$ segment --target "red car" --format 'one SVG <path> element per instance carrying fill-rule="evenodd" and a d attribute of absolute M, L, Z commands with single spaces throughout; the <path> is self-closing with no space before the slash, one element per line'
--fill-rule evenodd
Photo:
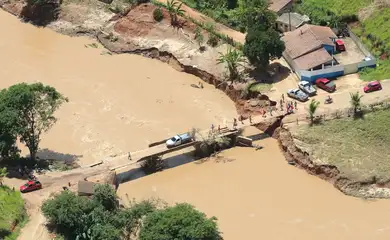
<path fill-rule="evenodd" d="M 324 78 L 320 78 L 316 80 L 316 85 L 317 87 L 322 89 L 328 92 L 334 92 L 336 90 L 336 86 L 333 81 L 328 80 L 330 79 Z"/>
<path fill-rule="evenodd" d="M 371 81 L 373 82 L 369 82 L 366 86 L 365 85 L 363 89 L 365 93 L 381 90 L 382 88 L 381 83 L 378 81 Z"/>
<path fill-rule="evenodd" d="M 21 186 L 20 187 L 20 192 L 24 193 L 40 189 L 42 188 L 42 184 L 37 180 L 31 180 L 29 181 L 25 184 Z"/>
<path fill-rule="evenodd" d="M 335 41 L 336 45 L 336 50 L 340 52 L 346 51 L 344 42 L 340 39 L 338 39 Z"/>

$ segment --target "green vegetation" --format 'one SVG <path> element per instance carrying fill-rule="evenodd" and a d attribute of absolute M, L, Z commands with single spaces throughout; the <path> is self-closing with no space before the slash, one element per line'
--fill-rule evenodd
<path fill-rule="evenodd" d="M 255 92 L 262 93 L 267 92 L 271 90 L 273 86 L 272 84 L 264 83 L 255 83 L 257 84 L 252 84 L 249 89 L 250 92 Z"/>
<path fill-rule="evenodd" d="M 156 239 L 216 239 L 215 237 L 219 236 L 217 225 L 214 218 L 207 219 L 204 214 L 200 213 L 191 206 L 187 204 L 179 204 L 174 207 L 167 207 L 161 206 L 161 202 L 150 200 L 139 202 L 130 202 L 128 208 L 121 208 L 118 203 L 115 191 L 110 185 L 97 185 L 94 190 L 94 196 L 90 198 L 78 196 L 69 191 L 64 191 L 57 195 L 52 199 L 47 200 L 42 206 L 42 212 L 48 220 L 55 228 L 58 234 L 62 235 L 66 239 L 87 240 L 85 239 L 104 240 L 108 240 L 133 239 L 139 235 L 139 240 Z"/>
<path fill-rule="evenodd" d="M 216 37 L 233 46 L 238 49 L 242 50 L 244 46 L 240 43 L 235 41 L 230 37 L 219 32 L 215 29 L 214 25 L 207 22 L 205 22 L 199 21 L 189 16 L 186 16 L 183 12 L 182 14 L 178 14 L 181 16 L 197 25 L 202 28 L 208 32 L 209 32 L 209 39 L 213 37 Z M 162 3 L 155 0 L 152 0 L 152 3 L 157 6 L 162 7 L 166 9 L 168 8 L 167 5 Z"/>
<path fill-rule="evenodd" d="M 352 107 L 355 118 L 356 117 L 358 113 L 358 109 L 359 111 L 361 107 L 361 98 L 364 96 L 362 95 L 358 92 L 355 93 L 350 93 L 350 103 Z"/>
<path fill-rule="evenodd" d="M 244 48 L 243 50 L 244 54 L 252 65 L 260 67 L 264 69 L 269 65 L 269 61 L 278 58 L 282 57 L 282 54 L 285 49 L 285 44 L 280 38 L 279 33 L 275 31 L 273 27 L 265 27 L 268 25 L 253 24 L 249 29 L 246 36 Z"/>
<path fill-rule="evenodd" d="M 18 137 L 26 146 L 30 152 L 30 157 L 34 162 L 36 159 L 36 154 L 39 148 L 42 133 L 48 131 L 57 120 L 54 116 L 55 111 L 60 107 L 63 102 L 68 100 L 53 88 L 49 86 L 45 86 L 41 83 L 28 84 L 24 83 L 20 83 L 12 86 L 7 89 L 3 89 L 0 93 L 0 128 L 4 134 L 0 139 L 1 152 L 4 158 L 15 156 L 18 152 L 15 142 Z"/>
<path fill-rule="evenodd" d="M 198 44 L 200 49 L 202 48 L 204 41 L 204 37 L 201 31 L 202 31 L 200 27 L 198 26 L 195 30 L 195 34 L 194 38 L 195 40 Z"/>
<path fill-rule="evenodd" d="M 378 179 L 384 181 L 389 179 L 390 163 L 388 160 L 390 157 L 390 148 L 388 148 L 390 141 L 390 121 L 387 120 L 390 118 L 390 110 L 379 110 L 374 112 L 365 114 L 365 117 L 354 120 L 350 118 L 330 120 L 322 124 L 315 125 L 311 127 L 301 126 L 296 133 L 294 137 L 313 146 L 314 151 L 311 159 L 321 159 L 322 164 L 329 164 L 337 166 L 340 171 L 346 176 L 355 180 L 365 180 L 374 176 Z"/>
<path fill-rule="evenodd" d="M 317 110 L 320 103 L 321 102 L 319 102 L 314 99 L 312 99 L 309 105 L 308 111 L 310 120 L 310 125 L 313 125 L 314 123 L 314 119 L 316 110 Z"/>
<path fill-rule="evenodd" d="M 21 196 L 20 192 L 12 190 L 5 186 L 0 186 L 0 238 L 6 240 L 16 240 L 19 233 L 20 229 L 25 223 L 27 220 L 27 216 L 24 207 L 24 202 Z"/>
<path fill-rule="evenodd" d="M 151 174 L 163 170 L 165 166 L 165 163 L 161 156 L 152 156 L 141 162 L 141 168 L 144 172 L 146 174 Z"/>
<path fill-rule="evenodd" d="M 159 239 L 163 240 L 178 239 L 198 239 L 217 240 L 221 239 L 219 235 L 218 229 L 215 217 L 207 218 L 205 214 L 200 212 L 191 205 L 184 203 L 175 206 L 166 208 L 166 209 L 154 211 L 146 217 L 143 223 L 143 227 L 141 229 L 139 237 L 140 240 L 154 240 Z"/>
<path fill-rule="evenodd" d="M 153 12 L 153 16 L 154 20 L 158 22 L 162 21 L 164 17 L 163 14 L 163 13 L 160 7 L 158 8 L 156 8 Z"/>
<path fill-rule="evenodd" d="M 167 0 L 166 7 L 169 13 L 171 21 L 171 25 L 175 27 L 178 23 L 178 15 L 183 16 L 185 11 L 181 8 L 183 3 L 181 2 L 179 3 L 178 1 L 174 0 Z"/>
<path fill-rule="evenodd" d="M 354 24 L 352 30 L 362 41 L 376 58 L 379 59 L 377 68 L 363 70 L 360 74 L 362 79 L 368 81 L 386 79 L 390 78 L 390 62 L 388 58 L 390 55 L 390 31 L 388 27 L 388 21 L 390 18 L 390 9 L 386 7 L 381 8 L 374 5 L 376 1 L 366 0 L 358 0 L 354 1 L 342 0 L 305 0 L 295 6 L 296 10 L 301 13 L 305 14 L 309 16 L 313 24 L 324 25 L 328 25 L 332 27 L 339 27 L 346 23 L 354 22 L 358 21 L 358 13 L 363 9 L 367 9 L 365 19 L 359 19 L 361 20 L 359 24 Z"/>
<path fill-rule="evenodd" d="M 342 21 L 348 21 L 348 22 L 357 20 L 357 12 L 368 5 L 373 1 L 369 0 L 357 0 L 353 1 L 345 0 L 306 0 L 300 2 L 302 3 L 296 6 L 296 10 L 309 16 L 312 21 L 312 23 L 320 25 L 326 25 L 336 18 Z"/>
<path fill-rule="evenodd" d="M 220 55 L 218 59 L 218 64 L 225 64 L 229 72 L 229 78 L 233 84 L 234 81 L 239 81 L 240 79 L 240 75 L 237 68 L 240 65 L 244 62 L 244 58 L 241 52 L 235 49 L 229 48 L 226 53 L 220 53 Z"/>

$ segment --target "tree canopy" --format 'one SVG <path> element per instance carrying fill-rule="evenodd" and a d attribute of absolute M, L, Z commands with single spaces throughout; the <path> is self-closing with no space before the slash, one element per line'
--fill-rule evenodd
<path fill-rule="evenodd" d="M 128 208 L 119 208 L 117 205 L 117 196 L 113 188 L 107 184 L 97 185 L 94 189 L 94 195 L 91 199 L 75 195 L 74 193 L 66 190 L 57 195 L 53 198 L 45 201 L 41 208 L 44 215 L 52 225 L 56 227 L 56 231 L 67 239 L 88 240 L 92 239 L 97 240 L 112 240 L 129 239 L 129 236 L 136 234 L 141 224 L 141 219 L 146 215 L 156 210 L 156 203 L 152 201 L 143 201 L 138 203 L 134 203 Z"/>
<path fill-rule="evenodd" d="M 196 210 L 193 206 L 183 203 L 172 207 L 167 207 L 166 209 L 158 210 L 146 216 L 143 222 L 143 226 L 141 229 L 139 237 L 140 240 L 155 240 L 157 239 L 162 240 L 183 239 L 181 240 L 190 239 L 215 240 L 220 239 L 220 237 L 215 217 L 207 218 L 205 214 Z"/>
<path fill-rule="evenodd" d="M 285 49 L 285 44 L 280 38 L 279 33 L 272 28 L 267 28 L 263 26 L 255 25 L 249 29 L 245 41 L 244 48 L 243 50 L 244 54 L 252 65 L 259 66 L 264 68 L 268 65 L 270 60 L 282 57 L 282 54 Z"/>
<path fill-rule="evenodd" d="M 55 111 L 60 107 L 62 103 L 68 100 L 54 88 L 50 86 L 46 86 L 41 83 L 28 84 L 26 83 L 22 83 L 11 86 L 7 89 L 3 89 L 0 93 L 0 130 L 4 130 L 2 135 L 0 137 L 0 150 L 5 153 L 17 153 L 14 143 L 19 136 L 21 142 L 25 144 L 29 149 L 31 159 L 35 160 L 41 138 L 41 134 L 49 130 L 58 119 L 54 116 Z"/>

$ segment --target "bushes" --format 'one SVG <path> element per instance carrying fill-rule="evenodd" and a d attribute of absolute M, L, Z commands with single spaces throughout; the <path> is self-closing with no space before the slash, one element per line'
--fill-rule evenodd
<path fill-rule="evenodd" d="M 162 210 L 158 210 L 146 216 L 144 220 L 143 226 L 141 229 L 139 237 L 140 240 L 154 240 L 159 239 L 163 240 L 168 239 L 198 239 L 217 240 L 221 239 L 219 233 L 215 217 L 207 218 L 205 214 L 197 210 L 191 205 L 183 203 Z"/>
<path fill-rule="evenodd" d="M 215 35 L 210 33 L 209 36 L 209 40 L 208 38 L 207 44 L 213 47 L 216 47 L 217 46 L 219 42 L 219 38 Z"/>
<path fill-rule="evenodd" d="M 146 240 L 151 239 L 206 239 L 213 240 L 219 239 L 219 235 L 216 218 L 207 218 L 205 214 L 198 211 L 188 204 L 179 204 L 173 207 L 167 207 L 159 201 L 148 200 L 137 203 L 133 202 L 129 202 L 130 208 L 120 208 L 115 204 L 117 197 L 109 185 L 100 185 L 94 189 L 94 195 L 92 199 L 75 195 L 75 194 L 69 191 L 64 191 L 52 199 L 47 200 L 42 206 L 42 212 L 56 232 L 65 239 L 87 240 L 91 239 L 98 240 L 110 240 L 131 239 L 138 234 L 140 229 L 140 237 L 136 239 Z M 21 205 L 23 208 L 23 201 Z"/>
<path fill-rule="evenodd" d="M 155 21 L 159 22 L 163 20 L 164 16 L 162 11 L 160 7 L 156 8 L 153 12 L 153 17 Z"/>
<path fill-rule="evenodd" d="M 21 192 L 11 190 L 11 189 L 5 186 L 0 186 L 0 228 L 0 239 L 11 239 L 16 239 L 17 231 L 13 228 L 17 225 L 22 224 L 26 219 L 26 213 L 24 207 L 24 202 L 20 193 Z M 10 231 L 13 230 L 13 232 Z"/>
<path fill-rule="evenodd" d="M 161 156 L 153 156 L 155 157 L 150 157 L 145 160 L 141 163 L 141 168 L 145 173 L 146 174 L 151 174 L 160 171 L 162 171 L 165 166 L 165 163 Z"/>

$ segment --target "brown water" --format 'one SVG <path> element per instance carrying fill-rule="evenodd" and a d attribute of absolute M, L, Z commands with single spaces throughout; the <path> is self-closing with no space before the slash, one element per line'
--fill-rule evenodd
<path fill-rule="evenodd" d="M 235 116 L 234 105 L 226 96 L 209 86 L 202 90 L 192 88 L 189 84 L 196 84 L 200 79 L 176 71 L 163 63 L 133 55 L 105 56 L 100 55 L 103 50 L 83 47 L 92 41 L 85 38 L 71 38 L 57 34 L 47 29 L 38 29 L 20 22 L 14 17 L 0 10 L 0 28 L 3 34 L 0 43 L 0 87 L 6 87 L 15 83 L 40 81 L 54 86 L 71 100 L 58 113 L 59 121 L 44 138 L 41 146 L 56 152 L 80 155 L 81 163 L 88 163 L 117 154 L 145 147 L 149 141 L 159 140 L 180 131 L 184 131 L 193 126 L 207 127 L 212 123 L 217 123 Z M 266 139 L 259 142 L 265 148 L 261 150 L 238 148 L 227 151 L 222 155 L 234 161 L 226 162 L 209 161 L 202 164 L 191 163 L 122 184 L 119 189 L 120 196 L 128 194 L 139 199 L 153 196 L 162 198 L 170 203 L 187 201 L 208 214 L 217 216 L 226 240 L 251 239 L 390 239 L 390 201 L 369 202 L 345 196 L 325 182 L 287 164 L 274 139 Z"/>
<path fill-rule="evenodd" d="M 206 85 L 204 89 L 193 88 L 190 84 L 198 84 L 200 79 L 191 75 L 179 72 L 162 62 L 135 55 L 101 55 L 103 48 L 87 48 L 83 45 L 94 43 L 88 38 L 72 38 L 58 34 L 48 29 L 39 29 L 24 23 L 0 9 L 0 28 L 3 34 L 0 43 L 0 87 L 6 87 L 15 83 L 40 81 L 55 87 L 71 100 L 59 110 L 58 116 L 60 120 L 43 139 L 42 147 L 62 153 L 79 155 L 83 163 L 95 162 L 116 154 L 143 149 L 152 141 L 157 141 L 188 130 L 192 127 L 206 128 L 213 124 L 222 123 L 227 117 L 230 121 L 236 114 L 234 105 L 227 96 L 210 85 Z"/>

